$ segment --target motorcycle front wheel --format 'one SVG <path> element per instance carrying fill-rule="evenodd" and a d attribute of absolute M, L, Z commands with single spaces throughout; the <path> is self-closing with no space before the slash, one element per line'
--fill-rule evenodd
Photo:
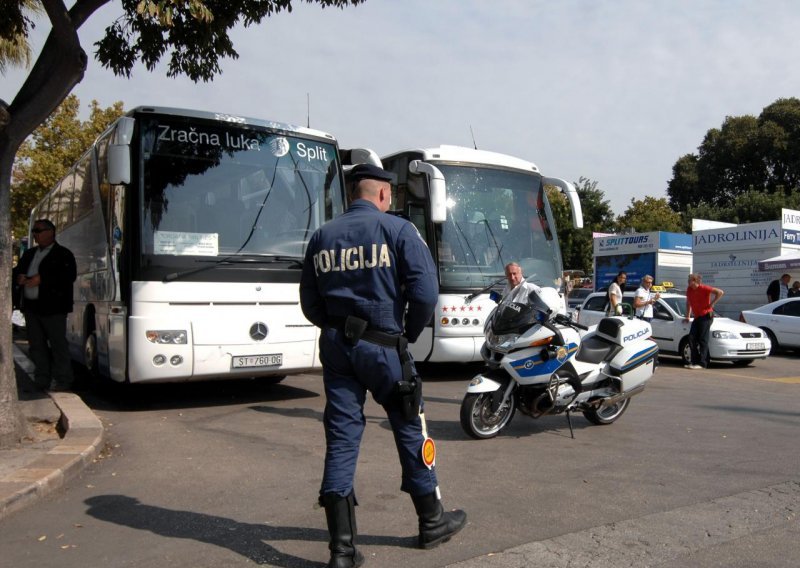
<path fill-rule="evenodd" d="M 516 409 L 515 400 L 513 396 L 493 414 L 491 407 L 492 393 L 480 393 L 478 394 L 467 394 L 462 402 L 460 414 L 460 420 L 463 430 L 471 437 L 477 439 L 487 439 L 495 437 L 502 429 L 506 427 L 513 417 Z"/>
<path fill-rule="evenodd" d="M 583 411 L 584 416 L 591 422 L 597 425 L 605 425 L 610 424 L 617 420 L 626 410 L 630 402 L 630 398 L 627 398 L 613 405 L 602 408 L 591 408 Z"/>

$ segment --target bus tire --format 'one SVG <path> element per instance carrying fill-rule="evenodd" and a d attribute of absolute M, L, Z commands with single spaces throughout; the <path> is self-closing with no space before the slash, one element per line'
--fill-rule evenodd
<path fill-rule="evenodd" d="M 87 336 L 84 343 L 84 364 L 89 376 L 93 380 L 98 380 L 100 376 L 98 361 L 97 342 L 97 334 L 93 329 Z"/>

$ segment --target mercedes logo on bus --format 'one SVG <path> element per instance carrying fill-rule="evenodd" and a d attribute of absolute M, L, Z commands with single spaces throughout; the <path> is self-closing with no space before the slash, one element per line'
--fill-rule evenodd
<path fill-rule="evenodd" d="M 250 328 L 249 333 L 252 339 L 256 341 L 262 341 L 267 337 L 268 333 L 268 328 L 266 324 L 262 322 L 255 322 Z"/>

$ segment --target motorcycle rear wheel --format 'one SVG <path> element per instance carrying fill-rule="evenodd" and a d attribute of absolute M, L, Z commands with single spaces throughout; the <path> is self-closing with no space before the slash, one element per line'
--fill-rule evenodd
<path fill-rule="evenodd" d="M 492 413 L 491 408 L 492 393 L 480 393 L 476 394 L 467 394 L 462 402 L 460 414 L 460 420 L 462 428 L 470 437 L 477 439 L 488 439 L 497 436 L 510 422 L 514 415 L 516 408 L 516 403 L 513 396 L 499 408 L 497 413 Z"/>
<path fill-rule="evenodd" d="M 594 424 L 599 425 L 607 425 L 616 421 L 626 410 L 630 402 L 630 398 L 627 398 L 611 406 L 603 408 L 591 408 L 583 411 L 585 418 Z"/>

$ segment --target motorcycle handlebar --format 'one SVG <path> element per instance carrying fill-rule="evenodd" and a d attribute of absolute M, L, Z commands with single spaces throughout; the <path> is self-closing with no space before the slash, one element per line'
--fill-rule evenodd
<path fill-rule="evenodd" d="M 561 314 L 557 314 L 554 319 L 557 323 L 568 326 L 576 328 L 581 330 L 588 331 L 588 327 L 579 323 L 572 321 L 568 316 Z"/>

